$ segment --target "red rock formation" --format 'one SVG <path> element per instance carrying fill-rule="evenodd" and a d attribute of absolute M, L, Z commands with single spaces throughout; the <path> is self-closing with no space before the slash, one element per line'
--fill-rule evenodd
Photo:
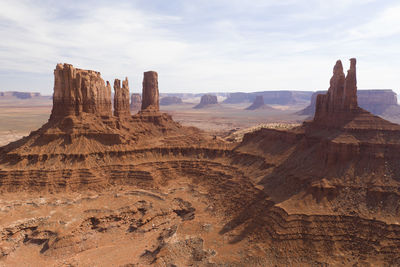
<path fill-rule="evenodd" d="M 364 109 L 376 115 L 385 117 L 398 116 L 400 113 L 400 107 L 397 103 L 397 94 L 390 89 L 373 89 L 363 90 L 357 89 L 357 101 L 359 106 Z M 317 95 L 322 94 L 326 94 L 327 91 L 318 91 L 312 94 L 310 105 L 295 114 L 302 115 L 309 115 L 314 116 L 316 107 L 316 101 Z"/>
<path fill-rule="evenodd" d="M 119 117 L 126 117 L 132 115 L 130 114 L 129 97 L 129 93 L 128 78 L 124 78 L 126 79 L 122 82 L 122 89 L 120 80 L 116 79 L 115 78 L 114 85 L 114 116 Z"/>
<path fill-rule="evenodd" d="M 144 110 L 150 110 L 159 111 L 159 97 L 158 80 L 158 76 L 157 72 L 153 71 L 147 71 L 149 72 L 144 72 L 143 87 L 142 96 L 142 105 L 141 109 Z"/>
<path fill-rule="evenodd" d="M 217 96 L 213 95 L 206 94 L 201 97 L 201 100 L 199 104 L 194 107 L 196 109 L 204 108 L 218 104 Z"/>
<path fill-rule="evenodd" d="M 323 96 L 322 94 L 317 96 L 315 116 L 314 117 L 314 122 L 326 124 L 329 120 L 330 126 L 339 125 L 349 118 L 349 115 L 357 113 L 360 109 L 357 104 L 357 95 L 356 72 L 356 60 L 354 59 L 350 59 L 351 65 L 346 78 L 343 72 L 343 67 L 341 62 L 339 59 L 336 63 L 333 70 L 333 75 L 330 81 L 330 86 L 327 93 Z M 334 121 L 334 123 L 330 122 Z"/>
<path fill-rule="evenodd" d="M 111 116 L 111 94 L 110 87 L 106 86 L 98 71 L 76 69 L 71 64 L 57 64 L 56 68 L 54 72 L 55 80 L 54 86 L 53 105 L 52 113 L 50 119 L 54 119 L 58 117 L 63 117 L 71 115 L 78 116 L 84 113 L 89 113 L 104 116 Z"/>
<path fill-rule="evenodd" d="M 131 99 L 130 108 L 133 110 L 137 110 L 141 109 L 142 101 L 141 95 L 137 93 L 132 93 L 131 95 Z"/>

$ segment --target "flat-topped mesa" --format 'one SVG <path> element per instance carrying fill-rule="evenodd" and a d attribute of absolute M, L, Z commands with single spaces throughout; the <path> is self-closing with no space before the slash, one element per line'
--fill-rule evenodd
<path fill-rule="evenodd" d="M 122 89 L 121 86 L 121 82 L 119 79 L 115 79 L 114 82 L 114 116 L 119 117 L 129 117 L 131 114 L 130 115 L 129 97 L 130 99 L 129 91 L 128 78 L 124 78 L 126 80 L 122 81 Z"/>
<path fill-rule="evenodd" d="M 342 61 L 338 60 L 335 65 L 333 71 L 333 75 L 330 81 L 330 86 L 327 93 L 318 95 L 316 101 L 316 107 L 315 111 L 314 122 L 322 122 L 329 123 L 330 120 L 337 122 L 342 119 L 346 119 L 346 114 L 351 114 L 359 110 L 357 102 L 357 92 L 356 69 L 356 59 L 350 59 L 351 64 L 346 78 L 343 71 Z"/>
<path fill-rule="evenodd" d="M 141 109 L 142 101 L 141 95 L 137 93 L 132 93 L 131 95 L 131 99 L 130 106 L 131 110 L 137 110 Z"/>
<path fill-rule="evenodd" d="M 158 76 L 157 72 L 153 71 L 147 71 L 149 72 L 144 72 L 143 84 L 142 95 L 142 103 L 141 110 L 146 110 L 159 111 L 159 97 L 158 80 Z"/>
<path fill-rule="evenodd" d="M 51 120 L 68 116 L 78 116 L 86 113 L 95 114 L 101 116 L 112 116 L 111 93 L 111 87 L 106 85 L 99 72 L 87 70 L 78 69 L 69 64 L 57 64 L 54 74 L 55 80 L 54 84 L 53 107 L 50 119 Z"/>

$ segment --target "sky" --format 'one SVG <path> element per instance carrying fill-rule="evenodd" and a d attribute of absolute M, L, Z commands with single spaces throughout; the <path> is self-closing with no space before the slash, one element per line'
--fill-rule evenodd
<path fill-rule="evenodd" d="M 159 73 L 160 92 L 202 93 L 209 92 L 249 92 L 269 90 L 320 90 L 328 88 L 333 66 L 337 59 L 341 59 L 346 70 L 349 66 L 348 58 L 357 57 L 358 89 L 392 89 L 400 94 L 400 2 L 396 0 L 241 0 L 117 0 L 111 1 L 93 0 L 34 0 L 0 0 L 0 91 L 34 91 L 50 95 L 53 90 L 53 71 L 57 63 L 69 63 L 79 68 L 100 71 L 104 80 L 122 79 L 128 76 L 131 92 L 140 92 L 144 71 L 153 70 Z"/>

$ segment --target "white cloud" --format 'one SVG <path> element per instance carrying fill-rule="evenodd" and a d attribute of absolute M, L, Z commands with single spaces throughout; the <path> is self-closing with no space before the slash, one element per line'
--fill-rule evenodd
<path fill-rule="evenodd" d="M 364 87 L 380 84 L 384 87 L 396 87 L 400 82 L 394 58 L 390 64 L 370 55 L 378 53 L 380 57 L 389 54 L 382 50 L 378 38 L 399 33 L 399 7 L 393 6 L 382 13 L 376 13 L 369 22 L 348 25 L 341 22 L 347 13 L 375 2 L 370 0 L 330 1 L 315 0 L 255 1 L 224 0 L 214 1 L 172 1 L 171 5 L 178 3 L 175 12 L 155 11 L 125 2 L 116 1 L 111 4 L 82 2 L 78 5 L 61 6 L 55 2 L 51 5 L 41 2 L 0 0 L 0 34 L 5 37 L 0 44 L 0 86 L 5 86 L 6 73 L 20 71 L 39 75 L 48 74 L 49 79 L 42 84 L 48 94 L 52 91 L 52 70 L 57 62 L 67 62 L 81 68 L 88 68 L 100 71 L 105 79 L 129 77 L 131 87 L 136 92 L 140 90 L 143 71 L 152 69 L 159 72 L 161 90 L 168 91 L 249 91 L 275 89 L 294 89 L 313 90 L 327 88 L 333 65 L 338 58 L 360 57 L 359 63 L 369 67 L 360 68 L 359 83 Z M 385 70 L 385 80 L 375 82 L 370 70 Z M 15 89 L 23 88 L 30 81 L 22 79 L 15 81 Z M 384 44 L 391 54 L 398 47 L 398 43 Z"/>

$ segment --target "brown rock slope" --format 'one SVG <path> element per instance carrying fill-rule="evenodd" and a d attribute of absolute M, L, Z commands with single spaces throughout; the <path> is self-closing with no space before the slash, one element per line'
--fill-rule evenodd
<path fill-rule="evenodd" d="M 355 65 L 353 60 L 349 73 L 345 78 L 339 61 L 336 65 L 328 94 L 318 97 L 318 112 L 313 120 L 300 127 L 285 131 L 266 129 L 247 134 L 241 144 L 228 144 L 208 137 L 195 129 L 180 126 L 168 116 L 158 112 L 158 85 L 154 71 L 143 79 L 143 109 L 135 116 L 113 116 L 108 108 L 82 106 L 83 101 L 91 101 L 107 107 L 111 102 L 109 90 L 97 72 L 78 70 L 69 65 L 59 65 L 56 69 L 55 90 L 60 83 L 63 97 L 54 100 L 72 107 L 68 112 L 53 114 L 47 124 L 27 137 L 2 148 L 0 152 L 0 216 L 0 264 L 15 266 L 31 263 L 49 266 L 341 266 L 395 266 L 400 264 L 399 181 L 398 151 L 400 126 L 389 123 L 357 107 Z M 61 84 L 57 69 L 67 68 Z M 101 115 L 91 111 L 101 109 Z"/>
<path fill-rule="evenodd" d="M 328 92 L 324 95 L 318 95 L 315 116 L 313 120 L 291 130 L 283 131 L 265 129 L 245 135 L 243 142 L 236 150 L 264 158 L 269 167 L 268 171 L 257 172 L 253 174 L 259 184 L 263 186 L 265 192 L 275 204 L 271 209 L 255 200 L 253 208 L 246 208 L 238 220 L 248 226 L 246 230 L 256 236 L 267 235 L 282 245 L 300 250 L 290 249 L 285 251 L 287 257 L 292 257 L 300 252 L 299 257 L 306 255 L 321 262 L 329 263 L 335 266 L 350 266 L 354 263 L 370 266 L 399 265 L 400 233 L 399 217 L 400 207 L 400 171 L 398 151 L 400 147 L 400 126 L 377 117 L 357 106 L 356 89 L 356 60 L 351 58 L 351 66 L 345 78 L 340 60 L 336 63 Z M 284 210 L 282 215 L 272 215 L 278 207 Z M 259 216 L 250 213 L 252 209 L 257 210 Z"/>

